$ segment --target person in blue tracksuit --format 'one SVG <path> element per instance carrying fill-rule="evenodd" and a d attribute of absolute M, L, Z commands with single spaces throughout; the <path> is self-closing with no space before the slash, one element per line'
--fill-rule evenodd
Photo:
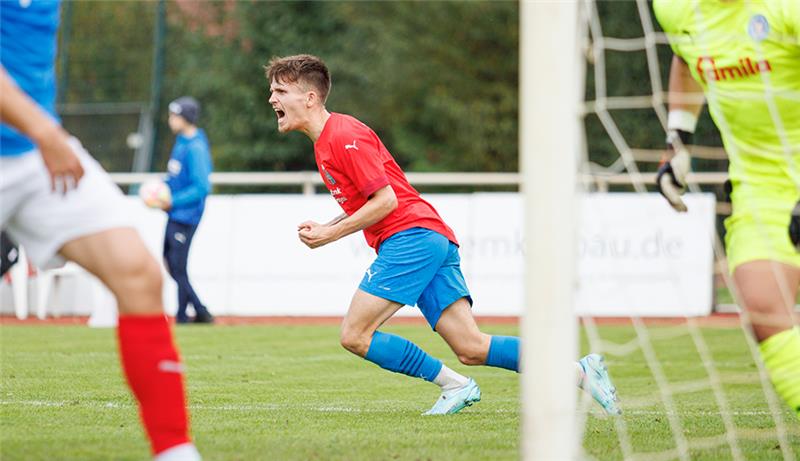
<path fill-rule="evenodd" d="M 169 104 L 169 125 L 176 137 L 167 168 L 168 178 L 166 182 L 170 189 L 172 198 L 168 213 L 168 221 L 165 234 L 163 255 L 169 272 L 178 285 L 178 310 L 176 316 L 176 323 L 188 323 L 190 319 L 187 313 L 187 307 L 190 302 L 195 310 L 194 323 L 213 323 L 213 316 L 200 300 L 190 283 L 187 271 L 188 256 L 192 240 L 204 211 L 206 198 L 210 191 L 209 176 L 212 170 L 212 163 L 209 143 L 204 131 L 196 126 L 200 110 L 199 103 L 192 97 L 182 97 Z"/>

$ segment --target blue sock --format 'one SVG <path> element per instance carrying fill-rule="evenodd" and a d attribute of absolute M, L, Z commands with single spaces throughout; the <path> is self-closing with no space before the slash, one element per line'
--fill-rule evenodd
<path fill-rule="evenodd" d="M 401 337 L 376 331 L 373 336 L 370 346 L 365 358 L 383 368 L 395 372 L 422 378 L 428 381 L 433 381 L 441 370 L 442 362 L 426 353 L 413 343 Z"/>
<path fill-rule="evenodd" d="M 519 372 L 520 338 L 511 336 L 492 336 L 490 345 L 485 364 L 489 366 L 497 367 Z"/>

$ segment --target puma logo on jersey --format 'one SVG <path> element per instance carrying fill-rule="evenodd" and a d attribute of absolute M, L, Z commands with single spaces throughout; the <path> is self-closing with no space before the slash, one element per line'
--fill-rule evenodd
<path fill-rule="evenodd" d="M 371 282 L 372 277 L 375 275 L 375 272 L 372 272 L 370 267 L 366 270 L 366 274 L 368 278 L 368 282 Z"/>
<path fill-rule="evenodd" d="M 356 144 L 357 139 L 356 141 L 355 138 L 352 144 L 347 144 L 343 147 L 347 150 L 351 149 L 358 150 L 359 150 Z"/>

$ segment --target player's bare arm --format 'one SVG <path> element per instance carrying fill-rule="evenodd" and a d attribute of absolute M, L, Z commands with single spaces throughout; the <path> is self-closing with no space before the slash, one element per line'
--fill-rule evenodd
<path fill-rule="evenodd" d="M 696 82 L 692 76 L 687 63 L 683 59 L 678 56 L 674 55 L 672 59 L 669 78 L 668 89 L 668 109 L 670 113 L 683 112 L 693 115 L 696 120 L 699 116 L 703 105 L 704 96 L 702 87 Z M 668 161 L 674 155 L 674 151 L 668 151 L 662 161 Z"/>
<path fill-rule="evenodd" d="M 76 155 L 69 144 L 69 136 L 67 132 L 38 106 L 31 98 L 21 91 L 6 72 L 4 68 L 0 68 L 0 121 L 11 125 L 30 138 L 36 144 L 40 151 L 51 178 L 51 189 L 55 191 L 58 183 L 64 185 L 64 193 L 68 188 L 77 186 L 84 173 L 83 169 Z"/>
<path fill-rule="evenodd" d="M 691 73 L 687 63 L 679 56 L 673 55 L 670 71 L 668 94 L 668 102 L 670 110 L 687 110 L 698 116 L 702 108 L 704 101 L 704 97 L 703 88 L 696 82 Z"/>
<path fill-rule="evenodd" d="M 328 226 L 332 226 L 340 222 L 345 219 L 349 216 L 347 213 L 342 213 L 334 218 L 324 225 Z"/>
<path fill-rule="evenodd" d="M 334 219 L 331 224 L 320 224 L 313 221 L 307 221 L 298 225 L 298 235 L 301 241 L 310 248 L 317 248 L 351 234 L 362 230 L 380 221 L 392 212 L 397 206 L 397 199 L 391 186 L 387 185 L 372 194 L 364 205 L 355 212 L 352 216 L 340 215 L 341 220 Z"/>
<path fill-rule="evenodd" d="M 332 226 L 338 223 L 344 219 L 348 217 L 347 213 L 342 213 L 323 225 L 321 226 Z M 301 229 L 310 227 L 313 225 L 321 225 L 313 221 L 306 221 L 298 225 L 298 231 L 302 230 Z"/>

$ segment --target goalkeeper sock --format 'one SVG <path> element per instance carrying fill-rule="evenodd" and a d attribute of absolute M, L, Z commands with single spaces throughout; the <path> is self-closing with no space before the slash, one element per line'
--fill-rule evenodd
<path fill-rule="evenodd" d="M 761 355 L 777 393 L 797 414 L 800 419 L 800 328 L 796 327 L 771 336 L 760 344 Z"/>
<path fill-rule="evenodd" d="M 375 331 L 370 346 L 365 358 L 383 368 L 397 373 L 401 373 L 409 376 L 422 378 L 428 381 L 434 381 L 443 366 L 441 361 L 429 355 L 413 343 L 399 336 Z"/>
<path fill-rule="evenodd" d="M 120 316 L 119 321 L 118 334 L 120 354 L 124 372 L 130 387 L 139 404 L 140 414 L 154 454 L 158 454 L 170 448 L 190 442 L 182 365 L 179 358 L 166 317 L 162 314 L 149 316 Z"/>
<path fill-rule="evenodd" d="M 520 341 L 518 337 L 508 336 L 492 336 L 485 364 L 489 366 L 497 367 L 519 372 L 519 367 Z"/>

